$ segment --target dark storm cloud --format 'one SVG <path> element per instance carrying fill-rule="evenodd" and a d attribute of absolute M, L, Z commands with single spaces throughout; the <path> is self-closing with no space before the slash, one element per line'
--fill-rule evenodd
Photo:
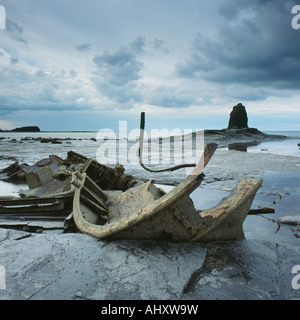
<path fill-rule="evenodd" d="M 85 52 L 90 50 L 91 48 L 91 44 L 87 43 L 82 43 L 84 44 L 77 45 L 76 48 L 79 52 Z"/>
<path fill-rule="evenodd" d="M 166 53 L 170 53 L 170 52 L 166 46 L 165 40 L 156 38 L 155 40 L 154 40 L 152 45 L 155 50 L 160 50 Z"/>
<path fill-rule="evenodd" d="M 97 66 L 102 77 L 106 81 L 114 85 L 123 85 L 131 81 L 137 80 L 140 76 L 139 73 L 143 67 L 143 63 L 137 60 L 136 55 L 124 48 L 112 53 L 106 51 L 100 55 L 96 55 L 93 60 Z"/>
<path fill-rule="evenodd" d="M 291 11 L 296 2 L 291 0 L 284 1 L 280 0 L 265 1 L 257 0 L 250 1 L 242 0 L 227 0 L 220 6 L 219 13 L 222 19 L 217 30 L 217 34 L 214 38 L 198 33 L 193 42 L 190 56 L 186 61 L 176 65 L 176 72 L 179 77 L 188 78 L 199 78 L 213 82 L 226 83 L 242 83 L 255 86 L 259 85 L 277 88 L 297 88 L 300 83 L 300 33 L 291 27 L 292 16 Z"/>
<path fill-rule="evenodd" d="M 141 71 L 143 70 L 144 66 L 139 57 L 145 53 L 145 39 L 141 36 L 139 36 L 125 46 L 122 46 L 114 52 L 105 51 L 100 54 L 94 56 L 93 61 L 97 67 L 97 71 L 94 72 L 93 80 L 97 88 L 102 95 L 106 97 L 112 102 L 120 106 L 124 109 L 128 108 L 127 104 L 142 100 L 142 96 L 137 87 L 136 80 L 141 79 Z"/>
<path fill-rule="evenodd" d="M 35 72 L 36 76 L 43 78 L 47 75 L 46 74 L 44 71 L 40 70 L 38 70 L 37 72 L 36 70 L 36 74 Z"/>
<path fill-rule="evenodd" d="M 10 37 L 16 41 L 26 44 L 28 43 L 26 39 L 23 36 L 23 28 L 17 23 L 8 19 L 7 18 L 6 25 L 6 30 L 10 35 Z"/>
<path fill-rule="evenodd" d="M 10 57 L 10 63 L 13 65 L 18 63 L 20 61 L 16 58 L 12 57 Z"/>
<path fill-rule="evenodd" d="M 119 86 L 124 85 L 132 81 L 140 79 L 140 72 L 143 68 L 143 63 L 137 59 L 139 55 L 144 52 L 145 43 L 143 38 L 139 36 L 126 47 L 122 47 L 118 50 L 112 53 L 105 51 L 100 55 L 96 55 L 92 61 L 97 65 L 99 72 L 100 77 L 107 83 Z"/>
<path fill-rule="evenodd" d="M 144 51 L 145 45 L 145 39 L 140 34 L 138 37 L 129 44 L 129 49 L 131 49 L 135 54 L 139 55 L 146 52 Z"/>
<path fill-rule="evenodd" d="M 77 76 L 77 72 L 76 71 L 72 69 L 72 70 L 69 71 L 70 76 L 74 78 L 75 77 Z"/>

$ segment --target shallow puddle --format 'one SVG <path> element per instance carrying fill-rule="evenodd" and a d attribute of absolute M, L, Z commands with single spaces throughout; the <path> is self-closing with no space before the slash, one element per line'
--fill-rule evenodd
<path fill-rule="evenodd" d="M 292 240 L 300 236 L 300 230 L 297 226 L 293 226 L 282 224 L 277 224 L 280 217 L 300 214 L 300 173 L 279 172 L 265 172 L 262 178 L 264 179 L 262 186 L 258 191 L 250 209 L 257 209 L 278 200 L 280 193 L 281 199 L 278 203 L 270 205 L 270 208 L 276 209 L 274 214 L 248 215 L 243 225 L 244 232 L 247 239 L 254 239 L 275 241 Z M 224 197 L 228 196 L 230 192 L 215 189 L 210 186 L 210 188 L 200 187 L 193 192 L 190 196 L 194 203 L 194 205 L 197 210 L 210 208 L 214 206 Z M 169 191 L 174 187 L 158 185 L 166 191 Z"/>
<path fill-rule="evenodd" d="M 250 209 L 256 209 L 260 206 L 264 206 L 278 200 L 280 193 L 281 201 L 269 207 L 275 209 L 275 214 L 248 215 L 243 226 L 246 239 L 270 240 L 274 241 L 291 240 L 300 237 L 300 228 L 297 226 L 291 226 L 278 223 L 279 217 L 290 215 L 300 215 L 300 173 L 276 172 L 265 172 L 262 178 L 264 179 L 262 186 L 258 191 Z M 230 192 L 221 190 L 215 189 L 210 184 L 210 188 L 202 187 L 197 188 L 190 196 L 194 203 L 195 208 L 198 210 L 210 208 L 214 206 L 224 197 L 228 196 Z M 28 189 L 27 184 L 16 184 L 0 181 L 0 196 L 18 196 L 20 189 Z M 157 186 L 168 192 L 174 187 L 172 186 L 157 184 Z"/>
<path fill-rule="evenodd" d="M 24 190 L 25 188 L 27 191 L 28 187 L 27 184 L 15 184 L 3 181 L 0 181 L 0 196 L 19 196 L 18 192 L 22 189 Z"/>

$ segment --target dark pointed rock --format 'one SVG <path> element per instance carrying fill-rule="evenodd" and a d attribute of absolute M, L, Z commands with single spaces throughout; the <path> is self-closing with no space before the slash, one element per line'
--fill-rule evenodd
<path fill-rule="evenodd" d="M 237 129 L 248 128 L 248 119 L 246 110 L 244 106 L 240 103 L 233 107 L 233 108 L 230 114 L 229 124 L 228 125 L 228 129 Z"/>

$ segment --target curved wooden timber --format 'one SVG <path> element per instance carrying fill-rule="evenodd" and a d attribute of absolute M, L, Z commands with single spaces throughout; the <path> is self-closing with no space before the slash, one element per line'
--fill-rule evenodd
<path fill-rule="evenodd" d="M 242 224 L 249 210 L 254 197 L 262 181 L 261 179 L 250 179 L 242 181 L 229 196 L 225 198 L 214 208 L 201 211 L 195 209 L 189 194 L 199 186 L 203 179 L 203 170 L 217 148 L 216 144 L 208 144 L 205 149 L 203 156 L 192 172 L 184 181 L 167 193 L 156 187 L 152 180 L 140 183 L 124 192 L 104 191 L 85 173 L 77 172 L 77 179 L 73 182 L 76 187 L 73 202 L 73 215 L 75 223 L 79 230 L 96 238 L 103 239 L 159 239 L 173 241 L 202 241 L 232 239 L 238 239 L 243 237 Z"/>

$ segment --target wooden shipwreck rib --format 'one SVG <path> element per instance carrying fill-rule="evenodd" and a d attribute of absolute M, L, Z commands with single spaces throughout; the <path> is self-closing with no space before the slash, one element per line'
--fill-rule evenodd
<path fill-rule="evenodd" d="M 70 151 L 67 158 L 63 159 L 55 155 L 51 155 L 47 158 L 43 159 L 32 165 L 20 164 L 16 162 L 0 171 L 0 180 L 12 182 L 21 182 L 28 185 L 29 190 L 21 190 L 18 192 L 20 197 L 12 196 L 0 196 L 0 227 L 11 228 L 34 231 L 44 229 L 61 229 L 67 231 L 76 230 L 76 226 L 74 227 L 72 216 L 73 197 L 75 188 L 71 183 L 74 179 L 74 174 L 88 162 L 89 165 L 86 171 L 93 179 L 93 181 L 106 190 L 116 190 L 125 191 L 140 181 L 129 175 L 124 173 L 125 170 L 123 166 L 118 164 L 113 168 L 97 162 L 77 153 Z"/>
<path fill-rule="evenodd" d="M 77 230 L 100 239 L 160 239 L 174 241 L 202 241 L 239 239 L 244 237 L 242 225 L 247 214 L 251 213 L 250 206 L 259 187 L 262 183 L 262 179 L 247 179 L 240 182 L 228 197 L 224 198 L 213 208 L 200 211 L 196 210 L 189 196 L 201 183 L 204 176 L 202 172 L 217 148 L 217 144 L 208 144 L 202 158 L 189 176 L 172 190 L 167 193 L 156 186 L 152 180 L 145 182 L 124 173 L 124 166 L 118 165 L 114 168 L 109 167 L 74 152 L 70 151 L 65 161 L 53 154 L 31 166 L 17 163 L 8 167 L 0 172 L 0 179 L 5 180 L 17 174 L 19 178 L 26 179 L 30 190 L 19 191 L 21 198 L 6 196 L 0 198 L 0 226 L 11 228 L 25 228 L 32 231 L 41 229 L 60 229 L 70 232 Z"/>
<path fill-rule="evenodd" d="M 252 202 L 258 189 L 262 183 L 262 179 L 249 179 L 241 181 L 231 193 L 213 208 L 200 211 L 196 210 L 189 196 L 201 183 L 203 179 L 202 171 L 216 150 L 217 144 L 208 144 L 201 159 L 190 175 L 181 183 L 167 193 L 156 187 L 152 181 L 138 183 L 124 192 L 104 191 L 95 183 L 87 173 L 91 161 L 86 163 L 82 171 L 78 171 L 74 180 L 75 190 L 73 202 L 73 217 L 76 225 L 80 231 L 99 239 L 158 239 L 174 241 L 202 241 L 239 239 L 244 237 L 242 225 L 249 211 Z"/>

